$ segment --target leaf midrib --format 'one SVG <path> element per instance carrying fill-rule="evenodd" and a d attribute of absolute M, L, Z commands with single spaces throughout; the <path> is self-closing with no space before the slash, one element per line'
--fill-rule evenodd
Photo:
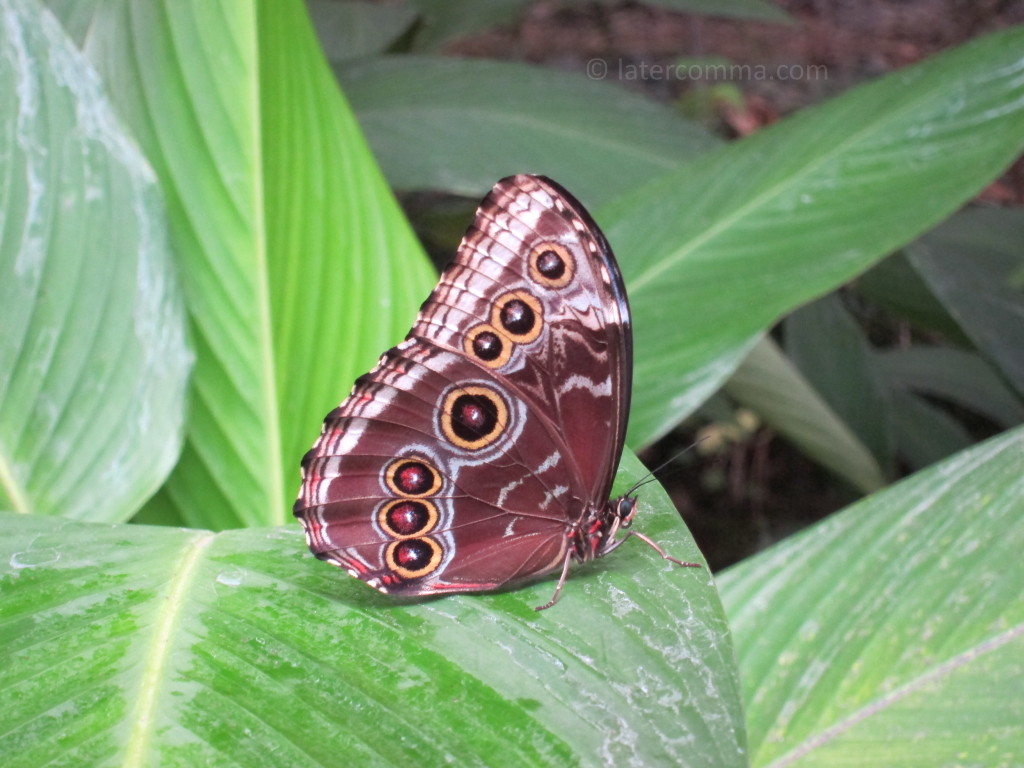
<path fill-rule="evenodd" d="M 126 744 L 123 766 L 149 766 L 149 746 L 155 730 L 155 716 L 161 691 L 166 685 L 168 664 L 174 646 L 173 637 L 180 624 L 202 554 L 216 536 L 210 532 L 199 532 L 189 540 L 181 558 L 170 570 L 173 575 L 162 597 L 155 597 L 158 620 L 152 635 L 152 640 L 144 661 L 131 717 L 132 726 Z"/>
<path fill-rule="evenodd" d="M 693 237 L 684 245 L 665 258 L 652 264 L 633 278 L 630 288 L 634 295 L 645 285 L 654 281 L 708 243 L 767 206 L 769 201 L 779 197 L 789 190 L 801 188 L 806 178 L 813 178 L 818 170 L 841 157 L 853 147 L 864 144 L 873 136 L 919 113 L 925 106 L 938 100 L 934 85 L 921 91 L 919 81 L 907 87 L 908 97 L 900 106 L 888 110 L 870 120 L 822 153 L 811 157 L 797 170 L 774 183 L 768 184 L 764 189 Z M 900 74 L 920 74 L 920 81 L 935 76 L 934 71 L 948 65 L 949 56 L 911 67 L 904 73 L 897 72 L 877 83 L 864 87 L 871 90 L 871 96 L 878 90 L 885 92 L 890 80 Z M 860 89 L 831 102 L 832 109 L 817 108 L 804 113 L 793 120 L 801 128 L 808 121 L 820 120 L 822 112 L 828 113 L 841 109 L 850 110 L 848 101 L 866 98 Z M 775 133 L 783 128 L 775 128 L 745 140 L 748 150 L 751 142 L 767 142 L 770 147 Z M 736 151 L 727 144 L 702 161 L 712 167 L 720 163 L 719 154 Z M 968 83 L 977 79 L 978 74 L 975 70 L 965 78 Z M 688 175 L 698 173 L 693 166 L 688 166 Z M 958 115 L 961 119 L 968 120 L 971 112 Z M 790 141 L 792 137 L 784 135 L 782 142 Z M 997 115 L 996 120 L 1005 116 L 1005 112 Z M 939 99 L 948 94 L 947 89 Z"/>
<path fill-rule="evenodd" d="M 872 701 L 818 734 L 810 737 L 797 747 L 767 764 L 764 768 L 783 768 L 794 764 L 801 758 L 837 738 L 869 718 L 886 710 L 908 695 L 921 691 L 929 685 L 950 674 L 985 654 L 993 652 L 1010 642 L 1024 635 L 1024 624 L 1018 624 L 1003 632 L 962 651 L 944 662 L 925 671 L 901 686 Z"/>

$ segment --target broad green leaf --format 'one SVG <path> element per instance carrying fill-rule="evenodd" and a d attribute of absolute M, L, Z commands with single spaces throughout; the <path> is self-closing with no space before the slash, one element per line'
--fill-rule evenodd
<path fill-rule="evenodd" d="M 904 251 L 899 251 L 875 265 L 862 275 L 858 276 L 852 286 L 861 296 L 900 318 L 908 320 L 919 328 L 938 332 L 951 341 L 966 345 L 970 343 L 959 327 L 908 260 Z"/>
<path fill-rule="evenodd" d="M 554 579 L 509 592 L 396 602 L 309 555 L 297 526 L 223 532 L 46 522 L 1 515 L 6 536 L 0 542 L 0 591 L 4 596 L 0 633 L 0 751 L 6 768 L 54 763 L 73 765 L 361 765 L 644 765 L 735 766 L 745 763 L 739 690 L 729 633 L 708 571 L 673 567 L 637 540 L 571 575 L 559 603 L 542 613 L 532 609 L 552 595 Z M 681 558 L 696 552 L 665 494 L 647 485 L 636 525 Z M 632 458 L 630 480 L 641 471 Z"/>
<path fill-rule="evenodd" d="M 1024 405 L 1003 382 L 992 367 L 977 354 L 951 348 L 918 346 L 904 349 L 893 349 L 875 353 L 879 368 L 892 388 L 916 392 L 943 399 L 964 407 L 986 417 L 1002 428 L 1008 428 L 1024 421 Z"/>
<path fill-rule="evenodd" d="M 758 414 L 763 421 L 800 448 L 807 456 L 846 480 L 857 489 L 866 493 L 885 485 L 885 474 L 870 451 L 850 428 L 835 412 L 770 338 L 763 338 L 752 350 L 725 385 L 725 391 L 733 398 Z"/>
<path fill-rule="evenodd" d="M 699 128 L 664 107 L 624 89 L 596 79 L 516 63 L 406 56 L 396 56 L 342 64 L 336 70 L 361 124 L 391 184 L 400 189 L 434 188 L 480 198 L 497 179 L 520 172 L 542 173 L 555 179 L 593 206 L 686 162 L 719 143 Z"/>
<path fill-rule="evenodd" d="M 184 312 L 169 249 L 165 222 L 166 212 L 152 170 L 118 120 L 94 72 L 49 13 L 30 1 L 0 1 L 0 509 L 101 521 L 125 521 L 165 478 L 180 451 L 191 354 L 186 346 Z"/>
<path fill-rule="evenodd" d="M 869 498 L 723 573 L 719 583 L 735 636 L 746 705 L 753 766 L 878 766 L 930 768 L 945 765 L 1002 766 L 1017 763 L 1024 752 L 1024 664 L 1024 526 L 1020 525 L 1024 489 L 1024 430 L 1018 429 L 973 448 Z"/>
<path fill-rule="evenodd" d="M 998 32 L 854 90 L 744 140 L 717 150 L 596 212 L 620 260 L 634 312 L 636 367 L 630 443 L 639 446 L 662 434 L 715 390 L 741 361 L 754 336 L 787 311 L 839 285 L 946 216 L 1006 166 L 1024 145 L 1024 27 Z"/>
<path fill-rule="evenodd" d="M 392 3 L 380 4 L 362 1 L 342 2 L 335 0 L 309 0 L 307 6 L 320 43 L 328 59 L 337 61 L 382 53 L 410 28 L 416 19 L 416 9 L 411 6 Z"/>
<path fill-rule="evenodd" d="M 876 367 L 873 353 L 859 326 L 844 308 L 837 295 L 831 294 L 798 309 L 786 318 L 783 324 L 786 354 L 843 423 L 872 454 L 881 467 L 890 467 L 892 449 L 889 428 L 889 406 L 887 389 Z"/>
<path fill-rule="evenodd" d="M 981 209 L 967 212 L 926 236 L 908 248 L 908 257 L 933 292 L 976 346 L 998 367 L 1011 385 L 1024 395 L 1024 293 L 1009 281 L 1022 270 L 1021 238 L 1024 233 L 1024 219 L 1017 212 L 1000 212 Z"/>
<path fill-rule="evenodd" d="M 404 338 L 437 277 L 379 169 L 317 44 L 300 2 L 260 3 L 261 104 L 262 157 L 265 186 L 262 214 L 267 240 L 267 260 L 278 411 L 282 428 L 282 472 L 289 515 L 298 485 L 298 462 L 319 434 L 324 415 L 349 393 L 352 382 L 374 364 L 384 350 Z M 294 101 L 299 84 L 304 98 Z"/>
<path fill-rule="evenodd" d="M 149 509 L 148 519 L 177 519 L 195 526 L 218 528 L 285 521 L 298 484 L 298 461 L 314 440 L 324 414 L 343 397 L 355 377 L 370 366 L 382 349 L 400 339 L 433 279 L 420 250 L 375 164 L 321 54 L 301 2 L 276 0 L 253 5 L 192 2 L 96 3 L 86 47 L 158 173 L 170 203 L 171 235 L 177 251 L 198 355 L 187 444 L 182 459 L 161 495 Z"/>

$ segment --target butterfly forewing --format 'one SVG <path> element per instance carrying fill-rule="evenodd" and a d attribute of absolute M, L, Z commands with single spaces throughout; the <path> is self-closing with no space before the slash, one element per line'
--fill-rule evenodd
<path fill-rule="evenodd" d="M 632 345 L 629 312 L 621 277 L 605 238 L 581 204 L 554 182 L 539 177 L 519 176 L 499 182 L 482 203 L 453 261 L 423 308 L 410 335 L 474 357 L 474 342 L 492 330 L 509 361 L 496 368 L 508 388 L 515 388 L 553 422 L 554 428 L 572 449 L 581 484 L 594 499 L 606 500 L 620 456 L 629 406 Z M 531 298 L 540 303 L 545 321 L 537 327 L 537 341 L 516 344 L 518 335 L 502 324 L 501 300 L 506 299 L 515 309 L 519 292 L 529 314 Z M 475 355 L 480 363 L 502 362 Z"/>

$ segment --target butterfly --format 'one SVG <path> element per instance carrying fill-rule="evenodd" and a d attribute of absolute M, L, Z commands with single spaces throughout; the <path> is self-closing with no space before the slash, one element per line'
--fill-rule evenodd
<path fill-rule="evenodd" d="M 321 435 L 302 461 L 302 483 L 294 509 L 313 553 L 386 594 L 425 595 L 489 590 L 555 572 L 561 573 L 552 600 L 536 609 L 551 607 L 559 598 L 572 562 L 585 562 L 610 553 L 632 535 L 644 540 L 666 559 L 686 567 L 700 566 L 671 558 L 644 534 L 629 529 L 638 508 L 633 492 L 609 500 L 613 480 L 622 452 L 630 403 L 633 335 L 623 280 L 607 240 L 584 207 L 558 184 L 542 176 L 518 175 L 500 180 L 483 200 L 452 261 L 422 308 L 405 341 L 384 353 L 375 368 L 355 381 L 350 395 L 325 418 Z"/>

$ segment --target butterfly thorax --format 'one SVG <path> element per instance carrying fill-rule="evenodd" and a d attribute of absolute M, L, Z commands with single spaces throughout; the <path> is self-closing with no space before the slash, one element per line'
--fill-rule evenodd
<path fill-rule="evenodd" d="M 605 555 L 617 548 L 625 539 L 617 539 L 616 535 L 620 529 L 629 528 L 636 512 L 637 502 L 636 497 L 624 496 L 607 501 L 603 506 L 590 506 L 573 531 L 573 558 L 579 562 L 585 562 Z"/>

